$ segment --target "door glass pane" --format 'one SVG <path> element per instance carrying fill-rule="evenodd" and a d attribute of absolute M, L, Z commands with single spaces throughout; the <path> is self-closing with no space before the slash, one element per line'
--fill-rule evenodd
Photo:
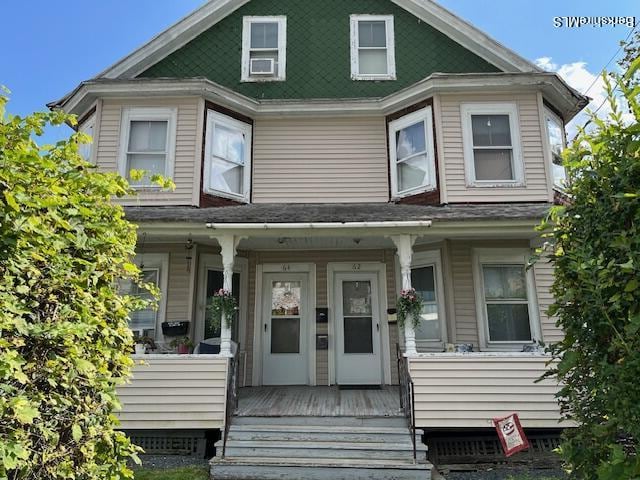
<path fill-rule="evenodd" d="M 290 353 L 300 353 L 300 318 L 274 317 L 271 322 L 271 353 L 277 354 Z"/>
<path fill-rule="evenodd" d="M 434 270 L 433 266 L 412 269 L 411 275 L 412 279 L 412 286 L 422 298 L 424 303 L 422 308 L 420 325 L 416 329 L 416 339 L 425 340 L 441 340 L 441 329 L 436 298 Z"/>
<path fill-rule="evenodd" d="M 387 75 L 387 53 L 386 49 L 367 49 L 359 51 L 359 74 L 368 75 Z"/>
<path fill-rule="evenodd" d="M 508 149 L 474 149 L 475 176 L 476 180 L 513 180 L 514 176 L 512 166 L 512 150 Z"/>
<path fill-rule="evenodd" d="M 344 353 L 369 354 L 373 353 L 373 334 L 372 317 L 344 317 Z"/>
<path fill-rule="evenodd" d="M 359 37 L 359 47 L 379 47 L 386 48 L 386 21 L 358 21 Z"/>
<path fill-rule="evenodd" d="M 251 24 L 251 48 L 278 48 L 278 23 L 272 22 L 257 22 Z"/>
<path fill-rule="evenodd" d="M 472 115 L 472 122 L 473 142 L 474 146 L 511 146 L 511 136 L 509 120 L 509 115 Z"/>
<path fill-rule="evenodd" d="M 396 132 L 396 152 L 397 160 L 401 160 L 417 153 L 426 151 L 426 145 L 425 126 L 423 121 L 416 124 L 400 130 Z"/>
<path fill-rule="evenodd" d="M 221 271 L 208 269 L 207 271 L 206 298 L 207 296 L 206 305 L 209 305 L 214 293 L 223 288 L 223 272 Z M 209 315 L 205 315 L 205 327 L 204 338 L 219 338 L 221 333 L 220 326 L 214 327 L 212 318 Z M 238 305 L 240 305 L 239 301 L 240 295 L 240 273 L 233 273 L 232 280 L 232 293 L 235 298 Z M 239 322 L 235 321 L 232 330 L 232 340 L 237 341 L 238 323 Z"/>
<path fill-rule="evenodd" d="M 343 295 L 344 345 L 344 353 L 373 353 L 373 335 L 372 298 L 371 281 L 343 281 L 342 285 Z"/>
<path fill-rule="evenodd" d="M 528 308 L 528 304 L 487 304 L 487 311 L 490 341 L 522 341 L 526 342 L 531 340 L 530 326 Z"/>
<path fill-rule="evenodd" d="M 157 312 L 157 306 L 151 306 L 142 310 L 131 312 L 129 325 L 132 330 L 153 330 L 156 328 Z M 154 298 L 149 291 L 132 282 L 127 282 L 128 294 L 135 296 L 141 299 L 153 302 Z M 141 275 L 141 283 L 148 284 L 158 285 L 159 269 L 144 269 Z"/>
<path fill-rule="evenodd" d="M 366 315 L 370 316 L 372 312 L 371 297 L 371 281 L 343 281 L 343 316 Z"/>
<path fill-rule="evenodd" d="M 272 284 L 272 316 L 296 316 L 300 315 L 301 294 L 301 282 L 297 281 L 274 281 Z"/>

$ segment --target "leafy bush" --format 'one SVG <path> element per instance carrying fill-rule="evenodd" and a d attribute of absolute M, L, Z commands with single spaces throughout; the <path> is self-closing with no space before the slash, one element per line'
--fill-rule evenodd
<path fill-rule="evenodd" d="M 577 428 L 567 429 L 561 451 L 573 478 L 622 480 L 640 477 L 640 298 L 640 87 L 637 75 L 640 59 L 636 58 L 624 77 L 611 76 L 628 105 L 633 120 L 624 120 L 611 81 L 608 81 L 609 99 L 614 111 L 606 122 L 592 116 L 593 130 L 582 130 L 565 155 L 571 181 L 566 191 L 570 199 L 566 206 L 553 208 L 548 226 L 553 246 L 551 258 L 555 268 L 553 291 L 557 302 L 550 309 L 566 333 L 565 339 L 551 349 L 560 364 L 552 372 L 565 386 L 558 395 L 565 418 L 577 422 Z"/>
<path fill-rule="evenodd" d="M 78 155 L 78 143 L 90 140 L 81 132 L 54 146 L 39 148 L 32 138 L 41 135 L 47 124 L 75 123 L 75 119 L 60 113 L 37 113 L 24 118 L 7 116 L 4 112 L 7 99 L 0 91 L 0 478 L 49 480 L 68 479 L 113 479 L 132 478 L 126 463 L 138 451 L 123 434 L 114 430 L 117 422 L 113 414 L 118 405 L 115 388 L 130 375 L 132 336 L 127 323 L 129 311 L 142 307 L 144 302 L 117 293 L 117 281 L 123 278 L 137 279 L 138 270 L 131 262 L 136 242 L 136 228 L 125 220 L 122 208 L 109 202 L 112 196 L 118 197 L 131 193 L 127 182 L 115 174 L 99 173 Z"/>

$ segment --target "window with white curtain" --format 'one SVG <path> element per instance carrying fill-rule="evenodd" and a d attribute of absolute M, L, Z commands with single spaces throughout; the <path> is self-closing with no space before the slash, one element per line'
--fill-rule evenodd
<path fill-rule="evenodd" d="M 517 108 L 515 104 L 462 104 L 461 109 L 465 160 L 468 183 L 473 186 L 520 186 L 524 181 L 524 172 L 522 162 L 519 133 Z"/>
<path fill-rule="evenodd" d="M 205 153 L 204 191 L 207 193 L 247 202 L 250 196 L 251 148 L 252 126 L 212 110 L 208 110 Z"/>
<path fill-rule="evenodd" d="M 173 165 L 175 153 L 176 121 L 176 110 L 164 108 L 128 108 L 123 111 L 123 115 L 121 135 L 121 152 L 119 162 L 120 174 L 129 180 L 130 184 L 135 187 L 155 187 L 151 180 L 152 176 L 158 174 L 167 177 L 173 177 Z M 131 170 L 144 170 L 144 177 L 140 180 L 133 180 L 130 174 Z"/>
<path fill-rule="evenodd" d="M 243 18 L 242 81 L 281 81 L 286 79 L 286 16 L 271 16 L 261 17 L 249 16 Z"/>
<path fill-rule="evenodd" d="M 564 125 L 561 119 L 549 110 L 545 108 L 545 118 L 546 130 L 549 144 L 551 159 L 551 169 L 553 181 L 555 187 L 564 188 L 567 177 L 565 168 L 563 164 L 562 153 L 566 147 L 566 143 Z"/>
<path fill-rule="evenodd" d="M 391 80 L 396 78 L 394 28 L 394 18 L 390 15 L 352 15 L 350 20 L 351 42 L 351 75 L 354 80 Z"/>
<path fill-rule="evenodd" d="M 93 162 L 94 132 L 95 132 L 96 114 L 94 113 L 88 118 L 78 127 L 78 131 L 89 135 L 92 139 L 90 143 L 79 144 L 78 148 L 78 152 L 83 159 L 89 162 Z"/>
<path fill-rule="evenodd" d="M 475 256 L 474 269 L 475 269 L 477 306 L 481 323 L 481 342 L 484 348 L 498 350 L 520 350 L 524 344 L 530 344 L 535 340 L 541 340 L 534 275 L 532 271 L 526 268 L 529 252 L 525 249 L 478 249 L 474 252 Z"/>
<path fill-rule="evenodd" d="M 421 110 L 414 112 L 389 123 L 389 142 L 391 166 L 390 167 L 391 175 L 392 197 L 397 198 L 436 188 L 435 161 L 435 153 L 433 135 L 432 110 L 430 106 Z"/>

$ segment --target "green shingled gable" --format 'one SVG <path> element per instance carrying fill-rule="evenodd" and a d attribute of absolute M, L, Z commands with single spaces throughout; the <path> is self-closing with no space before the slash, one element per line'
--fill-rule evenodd
<path fill-rule="evenodd" d="M 181 48 L 145 71 L 139 77 L 155 78 L 162 77 L 205 77 L 247 96 L 259 99 L 296 99 L 378 97 L 385 96 L 417 82 L 435 72 L 454 73 L 469 72 L 482 73 L 499 71 L 499 69 L 463 47 L 437 30 L 388 0 L 253 0 Z M 242 17 L 251 15 L 287 15 L 287 78 L 285 82 L 241 83 Z M 353 81 L 350 77 L 350 14 L 394 14 L 395 29 L 397 81 Z"/>

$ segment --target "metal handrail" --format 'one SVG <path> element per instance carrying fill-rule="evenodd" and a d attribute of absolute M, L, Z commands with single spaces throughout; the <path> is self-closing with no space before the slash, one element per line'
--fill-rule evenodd
<path fill-rule="evenodd" d="M 225 412 L 225 420 L 223 436 L 223 445 L 221 458 L 225 458 L 227 440 L 232 417 L 236 410 L 238 405 L 238 378 L 239 356 L 240 346 L 239 343 L 236 352 L 230 359 L 229 375 L 227 379 L 227 386 Z"/>
<path fill-rule="evenodd" d="M 417 462 L 416 427 L 415 426 L 415 386 L 410 374 L 407 359 L 403 354 L 398 344 L 396 344 L 396 349 L 398 369 L 400 402 L 400 406 L 403 411 L 406 418 L 411 435 L 413 450 L 413 455 L 414 463 Z"/>

